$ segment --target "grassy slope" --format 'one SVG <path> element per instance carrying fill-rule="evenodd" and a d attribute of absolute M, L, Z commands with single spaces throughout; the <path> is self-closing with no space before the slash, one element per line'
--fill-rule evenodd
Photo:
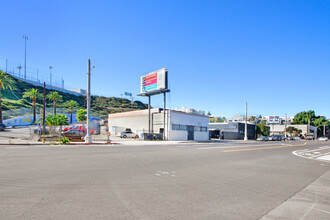
<path fill-rule="evenodd" d="M 96 96 L 92 96 L 91 103 L 91 108 L 94 116 L 99 117 L 103 119 L 107 119 L 109 113 L 112 113 L 126 111 L 131 111 L 131 104 L 130 100 L 122 98 L 110 97 Z M 5 91 L 1 90 L 2 98 L 2 110 L 7 110 L 23 108 L 31 108 L 33 103 L 27 98 L 23 98 L 23 92 L 31 88 L 36 88 L 42 93 L 44 88 L 38 87 L 22 81 L 15 79 L 16 83 L 16 90 L 12 91 L 5 90 Z M 85 97 L 81 96 L 77 97 L 77 96 L 61 92 L 58 93 L 63 96 L 63 101 L 57 105 L 59 108 L 64 107 L 63 103 L 69 100 L 73 100 L 77 101 L 79 105 L 77 108 L 83 108 L 85 103 Z M 133 105 L 133 110 L 140 109 L 146 109 L 148 105 L 136 100 Z M 37 107 L 42 107 L 42 100 L 37 100 Z M 52 103 L 47 100 L 47 107 L 52 107 Z M 46 90 L 46 95 L 52 90 Z"/>

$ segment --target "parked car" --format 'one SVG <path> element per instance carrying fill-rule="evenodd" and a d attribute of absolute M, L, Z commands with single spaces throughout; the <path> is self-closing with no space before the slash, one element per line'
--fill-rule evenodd
<path fill-rule="evenodd" d="M 301 140 L 301 138 L 297 136 L 296 137 L 295 135 L 294 140 Z"/>
<path fill-rule="evenodd" d="M 284 135 L 280 135 L 278 136 L 280 140 L 281 141 L 285 140 L 285 136 Z"/>
<path fill-rule="evenodd" d="M 34 134 L 39 134 L 39 136 L 42 132 L 42 127 L 36 127 L 38 128 L 34 129 Z M 46 127 L 45 130 L 44 134 L 45 132 L 45 134 L 49 134 L 49 131 Z"/>
<path fill-rule="evenodd" d="M 6 127 L 3 123 L 0 123 L 0 131 L 4 131 Z"/>
<path fill-rule="evenodd" d="M 294 136 L 289 136 L 285 139 L 290 140 L 294 140 Z"/>
<path fill-rule="evenodd" d="M 256 139 L 259 141 L 269 141 L 269 137 L 265 136 L 261 136 Z"/>
<path fill-rule="evenodd" d="M 123 131 L 122 133 L 121 131 L 120 137 L 123 138 L 136 138 L 140 137 L 131 131 Z"/>
<path fill-rule="evenodd" d="M 86 128 L 83 126 L 74 126 L 70 127 L 67 127 L 62 130 L 65 132 L 69 130 L 77 130 L 87 133 L 87 128 Z M 90 133 L 93 134 L 94 134 L 94 129 L 90 129 Z"/>
<path fill-rule="evenodd" d="M 279 136 L 277 135 L 271 135 L 273 136 L 269 136 L 269 140 L 272 141 L 277 141 L 281 140 Z"/>
<path fill-rule="evenodd" d="M 328 137 L 322 137 L 318 138 L 318 140 L 323 141 L 328 141 Z"/>
<path fill-rule="evenodd" d="M 65 136 L 68 135 L 77 135 L 82 136 L 86 134 L 84 131 L 77 129 L 72 129 L 68 130 L 61 133 Z"/>
<path fill-rule="evenodd" d="M 305 139 L 308 140 L 314 140 L 314 136 L 306 136 Z"/>

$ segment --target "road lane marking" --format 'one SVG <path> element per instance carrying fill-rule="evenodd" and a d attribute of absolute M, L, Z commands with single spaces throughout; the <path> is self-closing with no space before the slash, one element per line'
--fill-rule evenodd
<path fill-rule="evenodd" d="M 249 143 L 251 145 L 229 145 L 217 146 L 213 147 L 215 146 L 211 146 L 203 147 L 205 146 L 200 146 L 197 148 L 195 149 L 202 150 L 218 149 L 221 148 L 243 148 L 254 147 L 257 145 L 252 145 Z M 273 143 L 275 144 L 258 144 L 258 147 L 265 146 L 278 146 L 278 143 Z M 290 144 L 286 144 L 288 145 L 284 145 L 287 146 L 293 146 Z"/>
<path fill-rule="evenodd" d="M 319 160 L 329 161 L 330 163 L 330 155 L 325 155 L 320 157 L 316 158 Z"/>
<path fill-rule="evenodd" d="M 316 160 L 324 162 L 329 162 L 330 164 L 330 147 L 328 146 L 324 146 L 317 149 L 311 150 L 308 149 L 302 150 L 293 151 L 292 154 L 299 157 L 307 159 Z"/>
<path fill-rule="evenodd" d="M 307 142 L 305 142 L 305 143 L 297 145 L 293 145 L 279 146 L 270 147 L 256 148 L 243 149 L 227 150 L 222 151 L 224 152 L 231 152 L 246 151 L 260 150 L 271 149 L 282 148 L 291 147 L 302 146 L 307 145 Z"/>

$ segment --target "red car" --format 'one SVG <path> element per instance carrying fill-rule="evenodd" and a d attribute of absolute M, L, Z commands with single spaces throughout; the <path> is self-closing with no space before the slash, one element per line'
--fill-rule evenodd
<path fill-rule="evenodd" d="M 68 127 L 63 129 L 64 132 L 70 130 L 77 130 L 81 131 L 85 133 L 87 133 L 87 129 L 83 126 L 71 126 L 73 127 Z M 91 134 L 94 134 L 94 130 L 92 129 L 90 129 Z"/>

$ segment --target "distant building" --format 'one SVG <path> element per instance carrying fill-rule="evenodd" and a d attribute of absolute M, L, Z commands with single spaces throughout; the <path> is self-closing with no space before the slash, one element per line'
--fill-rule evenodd
<path fill-rule="evenodd" d="M 182 107 L 181 109 L 177 108 L 173 109 L 176 111 L 179 111 L 191 114 L 204 115 L 205 115 L 205 112 L 199 109 L 190 108 Z"/>
<path fill-rule="evenodd" d="M 273 125 L 285 125 L 286 118 L 285 117 L 275 116 L 264 116 L 262 119 L 262 121 L 265 121 L 267 126 L 268 125 L 270 126 Z M 291 121 L 292 123 L 294 117 L 287 117 L 287 125 L 291 124 Z"/>
<path fill-rule="evenodd" d="M 241 115 L 235 114 L 234 113 L 233 118 L 227 119 L 226 122 L 245 122 L 245 115 Z M 251 117 L 254 117 L 255 119 L 259 116 L 253 115 L 248 115 L 247 119 L 249 120 Z"/>
<path fill-rule="evenodd" d="M 313 134 L 316 139 L 317 137 L 317 127 L 313 126 L 303 125 L 287 125 L 287 127 L 294 127 L 298 129 L 302 130 L 301 136 L 306 136 L 308 134 Z M 284 135 L 285 133 L 285 125 L 269 125 L 270 129 L 270 135 Z M 308 128 L 309 126 L 309 130 L 308 132 Z M 291 135 L 289 134 L 287 133 L 287 135 Z"/>
<path fill-rule="evenodd" d="M 238 140 L 244 140 L 245 132 L 245 123 L 239 122 L 230 122 L 226 123 L 210 123 L 209 126 L 211 136 L 211 138 L 214 134 L 216 138 L 220 136 L 221 139 Z M 247 135 L 249 140 L 255 140 L 256 138 L 256 125 L 249 123 L 247 125 L 247 130 L 248 134 Z"/>
<path fill-rule="evenodd" d="M 87 94 L 87 90 L 81 89 L 73 89 L 70 91 L 78 93 L 82 95 L 86 95 Z"/>

